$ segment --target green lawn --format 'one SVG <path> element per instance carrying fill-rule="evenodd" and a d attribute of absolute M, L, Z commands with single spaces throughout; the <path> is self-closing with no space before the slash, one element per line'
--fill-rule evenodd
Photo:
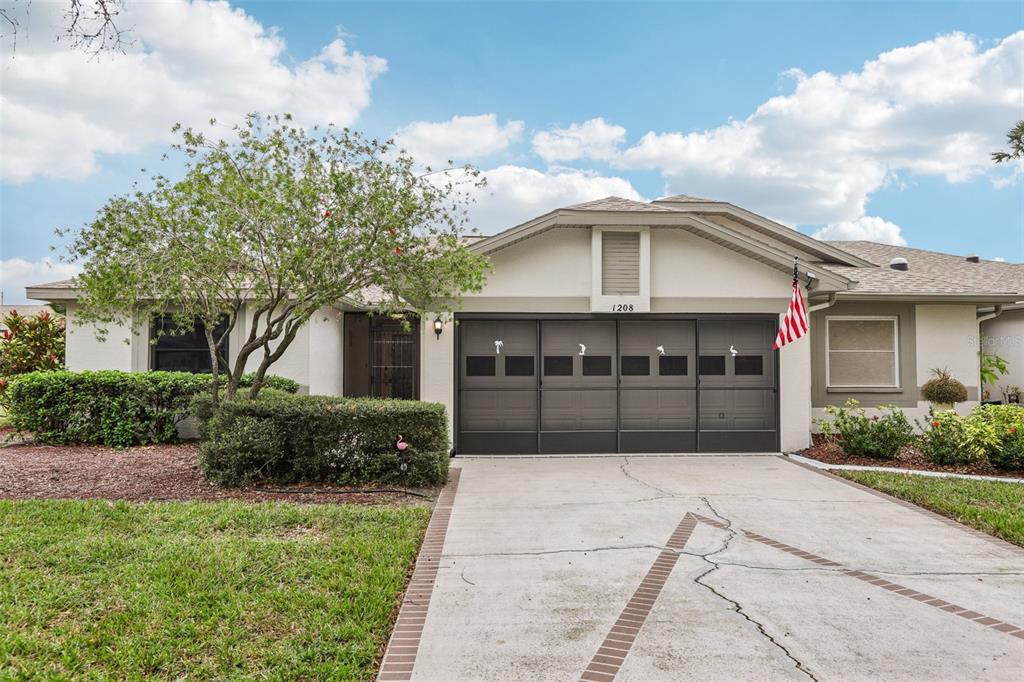
<path fill-rule="evenodd" d="M 271 503 L 132 503 L 97 501 L 0 501 L 0 679 L 238 679 L 371 680 L 376 658 L 389 633 L 393 611 L 429 516 L 426 507 L 385 508 Z"/>
<path fill-rule="evenodd" d="M 940 478 L 909 474 L 860 471 L 833 471 L 838 475 L 916 504 L 1016 544 L 1024 546 L 1024 484 L 949 478 Z"/>

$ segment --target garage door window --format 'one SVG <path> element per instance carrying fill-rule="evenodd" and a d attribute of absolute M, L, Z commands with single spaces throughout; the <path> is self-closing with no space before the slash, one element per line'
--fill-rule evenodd
<path fill-rule="evenodd" d="M 621 374 L 624 376 L 648 376 L 650 373 L 650 360 L 649 356 L 637 356 L 622 356 L 621 361 Z"/>
<path fill-rule="evenodd" d="M 505 356 L 505 376 L 534 376 L 534 356 Z"/>
<path fill-rule="evenodd" d="M 492 356 L 466 356 L 466 376 L 495 376 L 495 358 Z"/>
<path fill-rule="evenodd" d="M 725 357 L 720 355 L 701 355 L 699 358 L 699 374 L 707 376 L 720 376 L 725 375 Z"/>
<path fill-rule="evenodd" d="M 659 376 L 684 376 L 688 374 L 688 360 L 687 356 L 659 356 Z"/>
<path fill-rule="evenodd" d="M 572 376 L 573 372 L 573 367 L 572 356 L 544 356 L 544 376 Z"/>
<path fill-rule="evenodd" d="M 583 376 L 611 376 L 612 370 L 611 356 L 584 356 L 582 360 L 582 370 Z"/>
<path fill-rule="evenodd" d="M 832 387 L 897 388 L 899 384 L 898 377 L 898 329 L 896 317 L 829 317 L 826 321 L 827 386 Z"/>
<path fill-rule="evenodd" d="M 763 357 L 759 355 L 737 355 L 734 359 L 734 373 L 738 376 L 761 376 L 763 373 Z"/>

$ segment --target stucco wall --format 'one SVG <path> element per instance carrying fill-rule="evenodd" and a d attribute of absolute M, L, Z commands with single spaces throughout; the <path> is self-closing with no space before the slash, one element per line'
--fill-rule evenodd
<path fill-rule="evenodd" d="M 982 322 L 981 326 L 986 352 L 998 355 L 1007 361 L 1009 373 L 1001 378 L 993 387 L 989 387 L 992 400 L 1003 400 L 1002 389 L 1009 386 L 1024 387 L 1024 310 L 1005 311 L 998 317 Z"/>
<path fill-rule="evenodd" d="M 326 307 L 319 310 L 313 317 L 308 326 L 308 389 L 310 394 L 327 395 L 343 395 L 344 345 L 344 314 L 332 307 Z"/>
<path fill-rule="evenodd" d="M 133 371 L 133 347 L 140 348 L 140 341 L 132 332 L 130 324 L 107 326 L 107 334 L 104 340 L 97 339 L 94 325 L 80 323 L 76 316 L 78 305 L 74 302 L 68 302 L 66 313 L 66 367 L 73 371 L 110 369 L 125 371 Z"/>
<path fill-rule="evenodd" d="M 453 432 L 454 399 L 455 401 L 454 374 L 455 368 L 454 347 L 457 330 L 455 321 L 446 321 L 440 336 L 435 335 L 433 324 L 420 324 L 420 398 L 425 401 L 441 403 L 445 406 L 448 420 L 449 443 Z M 424 319 L 433 320 L 436 314 L 427 315 Z"/>
<path fill-rule="evenodd" d="M 824 405 L 842 405 L 850 397 L 857 399 L 872 415 L 878 405 L 895 404 L 913 421 L 925 422 L 931 406 L 921 395 L 921 385 L 929 379 L 933 368 L 946 368 L 968 388 L 969 401 L 956 405 L 957 413 L 966 414 L 979 402 L 977 343 L 978 329 L 975 306 L 968 304 L 951 305 L 871 302 L 847 302 L 812 314 L 812 382 L 813 418 L 825 419 Z M 825 386 L 825 315 L 895 315 L 899 317 L 901 386 L 898 391 L 828 391 Z"/>

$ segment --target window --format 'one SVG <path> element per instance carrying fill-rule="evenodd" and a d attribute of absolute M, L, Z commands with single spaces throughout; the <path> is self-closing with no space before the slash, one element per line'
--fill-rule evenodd
<path fill-rule="evenodd" d="M 725 375 L 725 356 L 721 355 L 700 355 L 698 362 L 699 375 L 716 376 Z"/>
<path fill-rule="evenodd" d="M 669 356 L 659 356 L 659 376 L 684 376 L 688 374 L 688 356 Z"/>
<path fill-rule="evenodd" d="M 505 356 L 505 376 L 534 376 L 534 356 Z"/>
<path fill-rule="evenodd" d="M 896 317 L 836 317 L 826 318 L 827 387 L 899 388 L 898 353 L 898 326 Z"/>
<path fill-rule="evenodd" d="M 495 376 L 495 360 L 494 356 L 466 356 L 466 376 Z"/>
<path fill-rule="evenodd" d="M 572 356 L 545 356 L 543 360 L 544 376 L 573 376 L 573 361 Z"/>
<path fill-rule="evenodd" d="M 154 318 L 151 330 L 151 338 L 154 342 L 151 351 L 151 370 L 180 371 L 198 373 L 208 373 L 212 371 L 209 349 L 205 335 L 205 327 L 202 322 L 196 321 L 191 329 L 181 330 L 171 315 L 159 315 Z M 221 349 L 220 367 L 223 372 L 227 366 L 228 344 L 226 340 Z M 225 318 L 213 331 L 215 339 L 225 332 L 227 322 Z"/>
<path fill-rule="evenodd" d="M 612 367 L 611 356 L 584 356 L 582 359 L 582 372 L 583 376 L 611 376 L 612 372 Z"/>
<path fill-rule="evenodd" d="M 734 374 L 737 376 L 759 376 L 763 374 L 763 357 L 759 355 L 737 355 L 734 359 Z"/>
<path fill-rule="evenodd" d="M 621 372 L 622 376 L 648 376 L 650 373 L 650 357 L 645 355 L 641 356 L 625 355 L 621 357 Z"/>

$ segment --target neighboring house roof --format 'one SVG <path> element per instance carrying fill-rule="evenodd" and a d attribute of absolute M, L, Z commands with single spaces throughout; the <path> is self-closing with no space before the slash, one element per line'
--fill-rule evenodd
<path fill-rule="evenodd" d="M 610 196 L 605 198 L 564 207 L 564 210 L 609 211 L 665 212 L 672 212 L 671 208 L 665 208 L 646 203 L 615 196 Z"/>
<path fill-rule="evenodd" d="M 976 262 L 969 261 L 963 256 L 901 246 L 884 244 L 867 241 L 830 241 L 834 245 L 869 261 L 890 273 L 905 275 L 912 273 L 930 278 L 943 290 L 951 289 L 977 291 L 998 291 L 1024 294 L 1024 264 L 980 259 Z M 890 268 L 889 263 L 895 258 L 905 258 L 909 264 L 909 271 L 901 272 Z M 901 279 L 897 275 L 888 286 L 898 287 Z"/>

